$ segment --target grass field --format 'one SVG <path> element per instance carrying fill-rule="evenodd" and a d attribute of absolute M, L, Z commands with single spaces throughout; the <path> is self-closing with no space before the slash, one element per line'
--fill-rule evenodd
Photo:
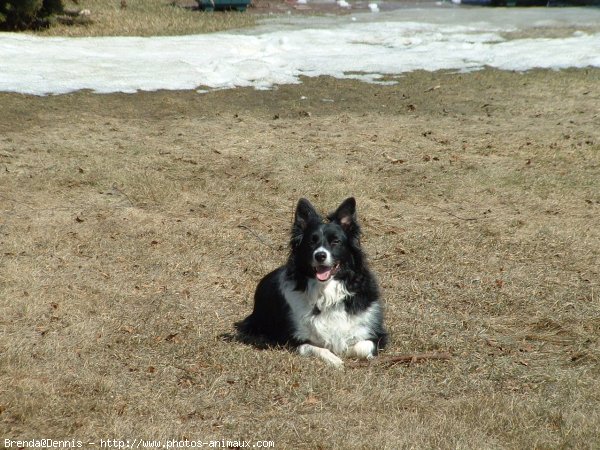
<path fill-rule="evenodd" d="M 63 4 L 67 9 L 78 10 L 89 10 L 90 14 L 87 21 L 78 25 L 69 25 L 57 24 L 38 33 L 44 36 L 70 36 L 74 37 L 91 36 L 153 36 L 195 34 L 220 31 L 251 26 L 256 23 L 256 16 L 235 11 L 214 13 L 197 11 L 197 3 L 193 0 L 125 0 L 126 7 L 122 9 L 120 0 L 78 0 L 76 5 L 70 0 L 63 0 Z"/>
<path fill-rule="evenodd" d="M 42 98 L 0 94 L 7 115 L 0 126 L 0 265 L 0 387 L 0 429 L 3 437 L 236 439 L 273 440 L 279 448 L 596 448 L 600 441 L 598 343 L 599 326 L 598 283 L 600 200 L 597 71 L 534 72 L 522 74 L 487 71 L 466 75 L 415 73 L 391 88 L 322 78 L 268 92 L 242 89 L 205 94 L 160 92 L 131 95 L 77 94 Z M 260 351 L 236 341 L 232 324 L 250 311 L 254 285 L 260 277 L 285 259 L 288 230 L 295 201 L 305 195 L 323 209 L 332 209 L 345 195 L 357 195 L 365 245 L 383 287 L 392 342 L 387 353 L 447 351 L 454 355 L 450 361 L 388 367 L 350 368 L 341 373 L 281 349 Z"/>
<path fill-rule="evenodd" d="M 533 71 L 522 74 L 486 70 L 468 74 L 416 72 L 399 78 L 396 86 L 379 86 L 319 77 L 269 91 L 239 89 L 206 93 L 174 92 L 102 95 L 87 93 L 42 97 L 1 93 L 0 150 L 0 439 L 77 439 L 86 443 L 106 439 L 270 440 L 281 449 L 413 448 L 510 449 L 600 448 L 600 275 L 600 163 L 599 70 Z M 256 281 L 286 259 L 288 232 L 296 200 L 304 195 L 322 210 L 332 209 L 349 194 L 357 198 L 366 251 L 382 285 L 391 340 L 386 353 L 450 352 L 450 361 L 330 369 L 317 359 L 304 359 L 285 349 L 258 350 L 237 340 L 233 324 L 250 312 Z"/>

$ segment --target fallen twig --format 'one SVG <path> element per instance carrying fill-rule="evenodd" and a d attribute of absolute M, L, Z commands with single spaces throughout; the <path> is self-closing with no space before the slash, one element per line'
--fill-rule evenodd
<path fill-rule="evenodd" d="M 239 223 L 238 227 L 246 230 L 256 237 L 258 241 L 267 246 L 270 248 L 274 248 L 274 247 L 273 243 L 266 239 L 262 237 L 256 232 L 249 227 L 245 225 Z"/>
<path fill-rule="evenodd" d="M 433 205 L 431 205 L 432 207 L 437 209 L 447 214 L 460 220 L 467 221 L 478 221 L 479 219 L 480 218 L 471 217 L 469 218 L 461 217 L 443 208 Z"/>
<path fill-rule="evenodd" d="M 451 359 L 451 354 L 444 352 L 442 353 L 421 353 L 409 354 L 387 355 L 381 355 L 370 360 L 353 362 L 345 364 L 349 367 L 362 367 L 374 365 L 382 365 L 390 367 L 400 363 L 408 364 L 424 362 L 430 360 L 447 360 Z"/>
<path fill-rule="evenodd" d="M 125 198 L 129 203 L 131 207 L 135 207 L 135 205 L 128 195 L 123 190 L 118 187 L 116 183 L 113 183 L 112 188 L 114 191 L 121 195 L 125 197 Z"/>

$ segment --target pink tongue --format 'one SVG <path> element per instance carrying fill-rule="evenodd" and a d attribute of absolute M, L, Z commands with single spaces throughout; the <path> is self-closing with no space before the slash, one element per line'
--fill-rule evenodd
<path fill-rule="evenodd" d="M 331 274 L 332 269 L 327 267 L 318 267 L 316 273 L 316 277 L 321 281 L 325 281 L 329 279 Z"/>

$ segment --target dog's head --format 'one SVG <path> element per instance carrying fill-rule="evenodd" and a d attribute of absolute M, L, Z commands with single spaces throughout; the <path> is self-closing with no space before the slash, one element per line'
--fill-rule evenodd
<path fill-rule="evenodd" d="M 324 220 L 307 199 L 300 199 L 297 205 L 292 231 L 291 246 L 295 267 L 308 277 L 313 277 L 322 282 L 327 282 L 342 270 L 354 265 L 357 257 L 360 257 L 359 243 L 360 231 L 356 218 L 356 200 L 351 197 L 342 202 L 339 207 Z"/>

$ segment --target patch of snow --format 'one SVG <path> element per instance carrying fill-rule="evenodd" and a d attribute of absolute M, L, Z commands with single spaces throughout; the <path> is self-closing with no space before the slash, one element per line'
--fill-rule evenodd
<path fill-rule="evenodd" d="M 534 68 L 600 67 L 600 10 L 584 8 L 534 8 L 525 10 L 516 8 L 441 8 L 437 9 L 406 9 L 378 14 L 315 18 L 289 17 L 267 22 L 251 30 L 188 36 L 142 38 L 138 37 L 74 38 L 39 37 L 14 33 L 0 33 L 0 91 L 16 92 L 35 95 L 58 94 L 87 89 L 101 93 L 167 90 L 218 89 L 250 86 L 260 89 L 268 89 L 277 84 L 300 83 L 300 77 L 325 75 L 341 78 L 355 78 L 371 82 L 381 82 L 382 78 L 416 70 L 477 70 L 487 66 L 505 70 L 523 71 Z M 577 31 L 564 38 L 506 38 L 505 32 L 537 29 L 541 27 L 571 27 L 576 31 L 588 26 L 587 32 Z"/>

